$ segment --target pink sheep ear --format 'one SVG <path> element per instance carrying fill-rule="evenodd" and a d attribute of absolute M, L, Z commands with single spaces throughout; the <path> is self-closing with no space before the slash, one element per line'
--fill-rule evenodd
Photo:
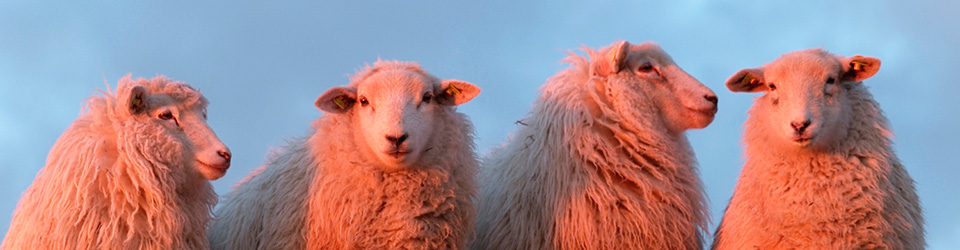
<path fill-rule="evenodd" d="M 334 87 L 321 94 L 315 102 L 315 106 L 324 112 L 333 113 L 344 113 L 354 106 L 356 102 L 356 93 L 355 89 L 344 87 Z"/>
<path fill-rule="evenodd" d="M 480 88 L 468 82 L 457 80 L 443 80 L 441 87 L 434 93 L 439 104 L 450 106 L 463 104 L 471 100 L 480 93 Z"/>
<path fill-rule="evenodd" d="M 626 41 L 618 41 L 611 45 L 606 55 L 603 55 L 603 58 L 595 63 L 592 68 L 592 75 L 597 76 L 606 76 L 617 73 L 625 67 L 627 57 L 630 51 L 630 43 Z"/>
<path fill-rule="evenodd" d="M 764 91 L 768 89 L 765 84 L 763 76 L 764 69 L 761 66 L 760 68 L 742 69 L 726 80 L 726 85 L 728 89 L 734 92 L 755 92 Z"/>
<path fill-rule="evenodd" d="M 143 86 L 137 85 L 132 87 L 128 96 L 127 103 L 130 114 L 138 114 L 144 112 L 146 109 L 146 101 L 147 91 Z"/>
<path fill-rule="evenodd" d="M 840 57 L 839 59 L 843 66 L 843 72 L 842 81 L 861 81 L 871 77 L 876 74 L 879 70 L 881 63 L 879 59 L 872 57 L 866 57 L 858 55 L 851 57 Z"/>

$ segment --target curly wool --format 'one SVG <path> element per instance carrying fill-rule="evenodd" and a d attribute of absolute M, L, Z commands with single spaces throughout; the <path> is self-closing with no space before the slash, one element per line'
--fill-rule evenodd
<path fill-rule="evenodd" d="M 701 233 L 706 227 L 706 208 L 692 150 L 683 135 L 669 135 L 654 103 L 643 93 L 611 89 L 609 82 L 627 80 L 612 76 L 604 78 L 591 77 L 592 67 L 597 61 L 608 60 L 609 48 L 600 51 L 584 48 L 587 58 L 572 53 L 564 60 L 572 66 L 548 79 L 527 118 L 520 122 L 521 126 L 509 142 L 494 151 L 483 160 L 477 234 L 471 249 L 701 249 Z M 624 111 L 610 102 L 630 98 L 645 100 L 642 107 Z M 634 112 L 645 119 L 627 118 L 624 112 Z"/>
<path fill-rule="evenodd" d="M 205 232 L 216 197 L 211 185 L 197 172 L 187 170 L 184 158 L 189 148 L 175 138 L 168 138 L 155 127 L 147 126 L 130 115 L 123 103 L 133 86 L 142 85 L 152 93 L 165 93 L 184 106 L 206 105 L 206 99 L 184 83 L 171 81 L 161 76 L 148 81 L 144 79 L 131 80 L 129 75 L 118 82 L 117 93 L 103 92 L 103 96 L 93 96 L 88 99 L 85 112 L 64 132 L 50 151 L 46 165 L 23 195 L 1 249 L 207 249 L 207 242 Z"/>
<path fill-rule="evenodd" d="M 356 138 L 357 126 L 354 115 L 325 113 L 312 126 L 313 133 L 309 137 L 295 140 L 285 146 L 264 165 L 226 196 L 217 212 L 218 219 L 214 222 L 211 237 L 212 248 L 217 249 L 463 249 L 472 233 L 473 219 L 476 213 L 473 203 L 476 187 L 475 178 L 478 161 L 474 152 L 473 127 L 464 115 L 455 111 L 454 107 L 444 107 L 438 116 L 431 146 L 414 166 L 404 170 L 386 171 L 376 166 L 375 159 L 368 159 L 362 154 Z M 399 68 L 425 74 L 415 63 L 380 61 L 351 77 L 351 86 L 358 84 L 373 71 L 385 68 Z"/>
<path fill-rule="evenodd" d="M 814 151 L 783 147 L 771 128 L 764 121 L 772 111 L 763 96 L 758 97 L 744 126 L 745 162 L 731 201 L 717 230 L 712 249 L 923 249 L 925 245 L 922 214 L 913 181 L 895 154 L 890 140 L 892 136 L 887 119 L 865 85 L 860 81 L 843 83 L 851 107 L 850 124 L 845 137 L 835 139 L 830 151 Z M 812 52 L 827 54 L 819 49 Z"/>

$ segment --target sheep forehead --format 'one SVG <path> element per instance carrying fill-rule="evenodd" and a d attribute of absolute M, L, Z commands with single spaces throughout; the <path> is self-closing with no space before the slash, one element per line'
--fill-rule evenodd
<path fill-rule="evenodd" d="M 426 75 L 429 75 L 415 62 L 387 61 L 383 60 L 379 60 L 372 65 L 367 65 L 353 75 L 350 76 L 351 81 L 350 85 L 354 86 L 364 81 L 369 77 L 382 71 L 397 70 L 405 70 L 415 72 Z"/>
<path fill-rule="evenodd" d="M 180 113 L 192 111 L 195 111 L 199 112 L 206 108 L 207 104 L 206 100 L 201 95 L 201 99 L 192 99 L 184 100 L 181 96 L 177 96 L 166 93 L 159 93 L 147 96 L 146 101 L 148 103 L 148 107 L 152 110 L 160 107 L 175 106 Z"/>
<path fill-rule="evenodd" d="M 129 76 L 121 81 L 118 88 L 128 90 L 137 85 L 144 87 L 148 93 L 147 102 L 152 106 L 165 106 L 174 105 L 179 107 L 184 110 L 196 110 L 206 108 L 208 101 L 200 92 L 184 82 L 173 81 L 162 76 L 155 77 L 149 80 L 139 78 L 135 80 L 130 80 Z"/>
<path fill-rule="evenodd" d="M 401 96 L 406 97 L 414 97 L 419 96 L 422 91 L 432 89 L 432 79 L 418 72 L 400 69 L 388 69 L 390 70 L 380 71 L 367 77 L 357 88 L 358 95 L 363 95 L 369 98 L 382 97 L 384 98 Z"/>
<path fill-rule="evenodd" d="M 631 62 L 635 62 L 641 60 L 645 58 L 649 58 L 657 62 L 662 65 L 673 65 L 674 63 L 671 57 L 657 44 L 650 41 L 635 45 L 631 45 L 630 52 L 628 57 Z"/>
<path fill-rule="evenodd" d="M 782 85 L 806 85 L 820 82 L 828 76 L 837 74 L 840 70 L 840 64 L 835 58 L 825 51 L 818 49 L 812 49 L 810 50 L 798 51 L 785 54 L 773 62 L 767 65 L 767 71 L 764 77 L 771 81 L 775 82 Z"/>

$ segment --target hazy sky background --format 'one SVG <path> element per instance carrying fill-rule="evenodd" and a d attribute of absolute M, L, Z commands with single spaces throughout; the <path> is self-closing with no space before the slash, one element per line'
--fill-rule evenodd
<path fill-rule="evenodd" d="M 916 182 L 924 209 L 929 249 L 955 249 L 960 243 L 960 159 L 960 130 L 956 129 L 960 119 L 960 59 L 960 1 L 799 1 L 790 4 L 777 1 L 709 1 L 551 2 L 487 1 L 478 4 L 455 1 L 300 3 L 281 1 L 234 2 L 174 1 L 61 2 L 0 0 L 0 235 L 5 235 L 17 200 L 43 166 L 49 149 L 80 112 L 84 99 L 127 74 L 148 78 L 161 75 L 197 86 L 211 102 L 208 122 L 234 154 L 233 165 L 225 177 L 212 183 L 220 195 L 264 161 L 266 153 L 291 138 L 305 136 L 310 124 L 321 112 L 312 105 L 316 97 L 330 87 L 349 83 L 347 75 L 378 58 L 416 61 L 438 78 L 470 81 L 483 89 L 477 98 L 459 108 L 476 123 L 478 148 L 483 155 L 515 131 L 514 121 L 524 117 L 545 79 L 568 66 L 559 62 L 565 53 L 583 46 L 604 47 L 621 38 L 634 43 L 657 41 L 682 68 L 719 94 L 720 108 L 715 121 L 707 128 L 687 133 L 699 160 L 701 175 L 710 201 L 713 231 L 731 194 L 741 167 L 740 128 L 755 94 L 731 93 L 722 83 L 739 69 L 759 66 L 791 51 L 819 47 L 846 56 L 864 54 L 882 59 L 881 71 L 866 82 L 893 124 L 897 153 Z"/>

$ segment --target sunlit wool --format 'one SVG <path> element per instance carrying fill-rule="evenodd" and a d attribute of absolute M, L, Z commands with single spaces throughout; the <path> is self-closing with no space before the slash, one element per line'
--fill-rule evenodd
<path fill-rule="evenodd" d="M 206 229 L 217 197 L 207 179 L 220 178 L 230 162 L 221 155 L 230 153 L 205 122 L 204 114 L 207 101 L 200 93 L 184 83 L 170 81 L 162 77 L 132 80 L 127 76 L 119 81 L 116 93 L 104 92 L 102 96 L 89 97 L 85 111 L 60 137 L 49 153 L 46 165 L 22 196 L 1 249 L 207 249 Z M 157 114 L 170 110 L 174 111 L 168 120 L 159 119 Z M 198 159 L 222 168 L 214 169 L 197 164 Z"/>
<path fill-rule="evenodd" d="M 584 47 L 587 57 L 572 54 L 565 60 L 571 67 L 548 79 L 527 118 L 517 123 L 521 126 L 507 144 L 500 147 L 483 160 L 477 222 L 477 238 L 471 247 L 475 249 L 700 249 L 707 220 L 703 191 L 697 173 L 694 155 L 684 134 L 689 128 L 703 128 L 711 122 L 716 111 L 716 97 L 711 90 L 686 73 L 657 45 L 651 42 L 635 45 L 622 41 L 598 51 Z"/>
<path fill-rule="evenodd" d="M 423 71 L 416 63 L 389 61 L 379 61 L 352 76 L 349 86 L 331 88 L 318 98 L 316 105 L 325 112 L 313 125 L 313 133 L 307 138 L 296 139 L 282 149 L 225 197 L 222 207 L 217 210 L 211 240 L 213 249 L 463 249 L 472 233 L 475 210 L 475 178 L 478 161 L 474 149 L 472 124 L 454 106 L 468 101 L 479 93 L 480 89 L 467 82 L 452 80 L 440 80 Z M 407 134 L 402 148 L 409 152 L 404 160 L 398 161 L 383 151 L 393 146 L 386 136 Z"/>
<path fill-rule="evenodd" d="M 786 54 L 763 67 L 742 70 L 727 80 L 727 87 L 736 92 L 765 92 L 755 100 L 744 127 L 745 161 L 736 189 L 715 236 L 714 249 L 922 249 L 924 245 L 923 219 L 913 182 L 892 149 L 888 122 L 862 81 L 872 76 L 879 70 L 880 60 L 870 57 L 845 57 L 833 55 L 821 49 L 811 49 Z"/>

